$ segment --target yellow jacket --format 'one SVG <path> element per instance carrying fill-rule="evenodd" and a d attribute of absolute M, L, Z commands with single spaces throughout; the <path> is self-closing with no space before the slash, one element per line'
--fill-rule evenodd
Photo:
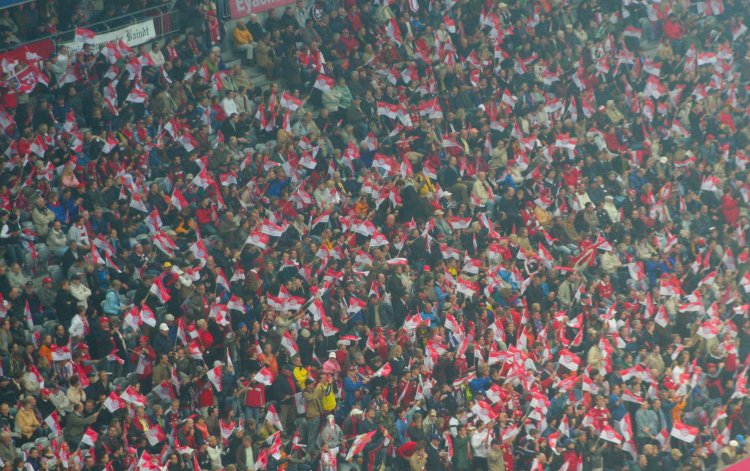
<path fill-rule="evenodd" d="M 306 380 L 309 375 L 308 371 L 303 367 L 294 367 L 293 374 L 296 382 L 300 389 L 304 389 Z"/>
<path fill-rule="evenodd" d="M 241 29 L 236 27 L 233 32 L 233 36 L 234 42 L 236 46 L 245 45 L 249 44 L 253 42 L 253 37 L 249 30 L 245 28 L 246 29 Z"/>
<path fill-rule="evenodd" d="M 31 437 L 36 430 L 40 425 L 40 423 L 36 417 L 34 411 L 21 408 L 18 412 L 16 416 L 16 422 L 22 434 L 26 437 Z"/>
<path fill-rule="evenodd" d="M 436 190 L 434 183 L 432 183 L 431 179 L 419 173 L 416 178 L 416 185 L 415 185 L 418 189 L 419 196 L 424 196 L 430 192 L 434 193 Z"/>

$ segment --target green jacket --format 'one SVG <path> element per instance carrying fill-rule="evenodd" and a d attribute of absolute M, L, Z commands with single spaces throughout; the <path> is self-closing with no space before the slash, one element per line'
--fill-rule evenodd
<path fill-rule="evenodd" d="M 471 462 L 469 458 L 469 446 L 470 438 L 468 435 L 462 439 L 459 435 L 453 438 L 453 449 L 454 451 L 453 462 L 457 471 L 467 470 L 471 469 Z"/>
<path fill-rule="evenodd" d="M 66 418 L 66 422 L 63 433 L 65 440 L 71 445 L 79 443 L 85 433 L 86 427 L 95 422 L 97 417 L 93 415 L 86 417 L 81 416 L 75 413 L 69 413 Z"/>

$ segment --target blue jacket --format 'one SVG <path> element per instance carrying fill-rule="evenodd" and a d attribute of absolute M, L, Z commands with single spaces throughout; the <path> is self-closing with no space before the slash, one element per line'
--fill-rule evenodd
<path fill-rule="evenodd" d="M 364 389 L 364 383 L 361 381 L 355 381 L 350 378 L 346 376 L 343 381 L 343 388 L 345 392 L 345 406 L 349 407 L 354 404 L 355 400 L 355 393 L 360 390 Z"/>

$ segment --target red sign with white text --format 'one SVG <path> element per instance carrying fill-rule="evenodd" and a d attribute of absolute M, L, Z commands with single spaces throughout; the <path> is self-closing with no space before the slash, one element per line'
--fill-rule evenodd
<path fill-rule="evenodd" d="M 252 13 L 257 13 L 284 6 L 295 2 L 292 0 L 229 0 L 230 12 L 233 19 L 241 18 L 249 15 Z"/>

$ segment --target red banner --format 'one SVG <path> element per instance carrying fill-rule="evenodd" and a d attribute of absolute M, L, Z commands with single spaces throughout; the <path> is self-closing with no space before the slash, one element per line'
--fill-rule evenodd
<path fill-rule="evenodd" d="M 32 42 L 20 47 L 8 51 L 4 53 L 0 53 L 0 62 L 4 59 L 10 62 L 28 63 L 48 59 L 55 51 L 55 46 L 53 41 L 49 39 L 44 39 L 38 41 Z"/>
<path fill-rule="evenodd" d="M 257 13 L 294 3 L 294 0 L 229 0 L 229 4 L 231 16 L 234 19 L 242 18 L 251 14 L 252 13 Z"/>

